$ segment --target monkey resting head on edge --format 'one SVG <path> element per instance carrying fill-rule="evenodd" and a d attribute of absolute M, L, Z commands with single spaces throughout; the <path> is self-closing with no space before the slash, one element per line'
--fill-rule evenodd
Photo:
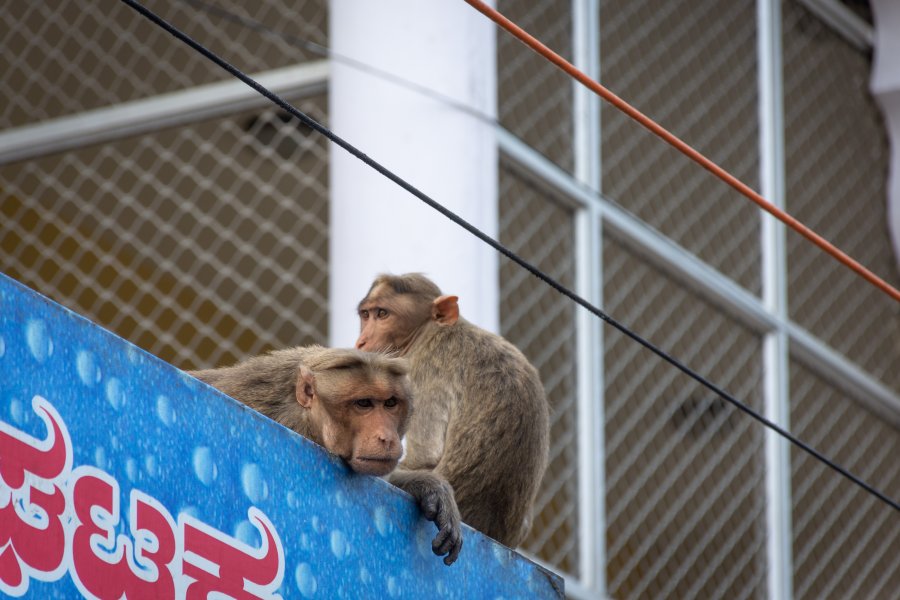
<path fill-rule="evenodd" d="M 390 353 L 407 358 L 417 407 L 410 420 L 404 461 L 387 479 L 418 498 L 440 497 L 445 504 L 453 501 L 441 487 L 448 483 L 463 521 L 513 549 L 522 542 L 530 529 L 532 505 L 547 465 L 549 440 L 549 409 L 538 373 L 519 350 L 501 337 L 477 327 L 459 316 L 458 297 L 443 295 L 438 287 L 420 273 L 399 276 L 383 275 L 376 278 L 365 298 L 358 305 L 360 332 L 356 348 Z"/>
<path fill-rule="evenodd" d="M 215 387 L 226 394 L 313 441 L 344 460 L 350 468 L 359 473 L 383 476 L 395 468 L 402 453 L 400 439 L 406 431 L 410 410 L 410 392 L 404 361 L 349 349 L 334 349 L 312 346 L 279 350 L 245 360 L 229 367 L 187 372 L 193 376 Z"/>
<path fill-rule="evenodd" d="M 356 473 L 384 476 L 396 467 L 402 454 L 401 438 L 405 434 L 412 409 L 412 400 L 405 360 L 353 349 L 336 349 L 311 346 L 285 349 L 250 358 L 229 367 L 187 372 L 193 376 L 215 387 L 226 394 L 313 441 L 344 460 Z M 448 565 L 455 561 L 461 548 L 460 526 L 446 519 L 437 522 L 439 532 L 432 544 L 433 550 Z"/>

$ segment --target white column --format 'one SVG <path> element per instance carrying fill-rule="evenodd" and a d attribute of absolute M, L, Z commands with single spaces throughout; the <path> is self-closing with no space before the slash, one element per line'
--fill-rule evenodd
<path fill-rule="evenodd" d="M 785 182 L 781 26 L 780 0 L 757 0 L 759 74 L 758 78 L 760 131 L 760 175 L 762 195 L 778 207 L 784 208 Z M 788 441 L 767 428 L 764 434 L 766 510 L 767 596 L 774 600 L 792 599 L 793 578 L 790 449 Z M 788 334 L 785 328 L 779 325 L 764 334 L 762 347 L 764 411 L 766 417 L 786 430 L 790 430 Z M 781 324 L 787 320 L 786 241 L 785 226 L 770 215 L 760 210 L 761 220 L 762 281 L 764 306 Z"/>
<path fill-rule="evenodd" d="M 891 146 L 890 171 L 888 183 L 888 206 L 887 213 L 898 269 L 900 271 L 900 4 L 895 0 L 872 0 L 870 4 L 873 11 L 875 31 L 874 44 L 874 61 L 871 88 L 882 109 Z"/>
<path fill-rule="evenodd" d="M 335 346 L 352 346 L 359 331 L 354 309 L 377 273 L 424 272 L 446 292 L 459 295 L 462 316 L 491 331 L 498 331 L 498 256 L 494 250 L 334 144 L 330 153 L 331 226 L 330 239 L 330 343 Z M 457 108 L 344 62 L 332 60 L 328 119 L 332 130 L 366 154 L 492 237 L 497 237 L 497 144 L 494 126 Z M 457 0 L 378 0 L 330 0 L 331 45 L 333 52 L 432 89 L 493 118 L 496 113 L 496 62 L 494 25 L 466 4 Z"/>
<path fill-rule="evenodd" d="M 582 307 L 578 307 L 576 315 L 576 334 L 578 365 L 578 474 L 579 494 L 578 509 L 580 566 L 578 572 L 580 583 L 599 597 L 606 597 L 605 413 L 604 408 L 604 343 L 602 321 Z M 594 191 L 601 188 L 600 97 L 573 80 L 574 178 Z M 598 307 L 602 307 L 602 286 L 603 272 L 601 211 L 596 205 L 588 204 L 577 208 L 575 233 L 577 266 L 576 289 L 580 295 Z M 573 63 L 594 80 L 600 80 L 600 13 L 599 0 L 572 0 L 573 42 Z"/>

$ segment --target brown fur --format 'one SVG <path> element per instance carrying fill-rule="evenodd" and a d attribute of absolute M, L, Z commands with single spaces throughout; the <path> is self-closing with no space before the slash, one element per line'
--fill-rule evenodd
<path fill-rule="evenodd" d="M 404 360 L 351 349 L 333 349 L 312 346 L 285 349 L 254 357 L 229 367 L 187 372 L 259 412 L 319 444 L 342 458 L 357 472 L 382 475 L 395 466 L 401 452 L 400 439 L 406 431 L 410 410 L 411 393 L 406 375 L 407 366 Z M 354 403 L 362 398 L 374 401 L 372 409 L 364 410 Z M 389 398 L 396 398 L 399 404 L 389 411 L 382 402 Z"/>
<path fill-rule="evenodd" d="M 286 349 L 251 358 L 230 367 L 187 372 L 252 408 L 314 441 L 340 457 L 356 472 L 384 476 L 395 468 L 402 452 L 400 440 L 406 431 L 412 409 L 412 394 L 407 376 L 408 364 L 405 359 L 352 349 L 332 349 L 313 346 Z M 423 507 L 431 500 L 431 509 L 425 508 L 426 517 L 438 523 L 439 531 L 432 544 L 433 551 L 449 565 L 455 561 L 461 548 L 458 512 L 455 522 L 444 517 L 446 510 L 439 510 L 448 494 L 452 505 L 452 493 L 435 481 L 416 496 Z M 372 407 L 359 407 L 360 401 Z"/>
<path fill-rule="evenodd" d="M 359 307 L 362 330 L 356 346 L 367 350 L 391 351 L 410 360 L 410 375 L 417 404 L 406 439 L 406 457 L 389 479 L 408 491 L 441 496 L 442 479 L 450 484 L 463 521 L 510 547 L 520 544 L 530 528 L 531 508 L 547 464 L 549 440 L 549 410 L 538 373 L 521 352 L 507 341 L 460 318 L 455 296 L 442 296 L 438 287 L 419 273 L 400 276 L 383 275 L 377 278 Z"/>

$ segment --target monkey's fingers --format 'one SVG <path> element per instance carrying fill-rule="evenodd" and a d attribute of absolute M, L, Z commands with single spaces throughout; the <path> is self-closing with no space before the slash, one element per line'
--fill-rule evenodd
<path fill-rule="evenodd" d="M 434 507 L 434 518 L 432 518 L 439 530 L 432 542 L 432 551 L 439 556 L 446 555 L 444 559 L 445 564 L 449 566 L 457 559 L 462 546 L 461 519 L 451 494 L 444 497 L 431 497 L 435 500 Z"/>
<path fill-rule="evenodd" d="M 442 510 L 440 495 L 433 490 L 429 490 L 420 500 L 419 503 L 420 509 L 424 517 L 428 520 L 437 523 L 439 517 Z"/>
<path fill-rule="evenodd" d="M 452 564 L 458 556 L 462 543 L 460 520 L 452 495 L 448 490 L 439 487 L 422 496 L 420 503 L 420 508 L 425 518 L 435 523 L 439 531 L 432 542 L 432 550 L 435 555 L 441 556 L 445 555 L 444 562 L 448 565 Z"/>
<path fill-rule="evenodd" d="M 449 525 L 440 529 L 432 543 L 432 548 L 434 553 L 439 556 L 446 554 L 443 561 L 448 566 L 452 564 L 456 561 L 460 553 L 463 543 L 460 527 Z"/>

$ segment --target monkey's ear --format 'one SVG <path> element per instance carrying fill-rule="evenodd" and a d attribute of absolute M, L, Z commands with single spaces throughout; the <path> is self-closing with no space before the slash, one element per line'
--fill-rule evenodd
<path fill-rule="evenodd" d="M 437 298 L 433 301 L 431 313 L 434 321 L 441 325 L 452 325 L 457 322 L 459 317 L 458 296 L 445 295 Z"/>
<path fill-rule="evenodd" d="M 315 377 L 312 371 L 304 365 L 301 365 L 299 370 L 295 393 L 297 402 L 304 408 L 310 408 L 315 395 Z"/>

